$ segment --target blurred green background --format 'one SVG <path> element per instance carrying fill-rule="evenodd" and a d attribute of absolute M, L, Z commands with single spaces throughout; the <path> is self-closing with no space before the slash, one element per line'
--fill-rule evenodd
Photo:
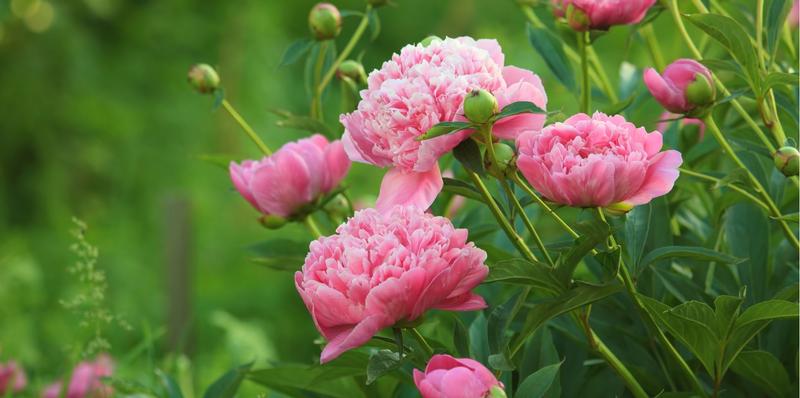
<path fill-rule="evenodd" d="M 295 291 L 291 274 L 274 271 L 248 261 L 248 245 L 279 236 L 305 242 L 311 237 L 298 225 L 272 232 L 258 225 L 256 212 L 233 191 L 225 170 L 200 158 L 207 155 L 239 159 L 258 156 L 258 152 L 223 110 L 212 111 L 212 98 L 194 93 L 186 83 L 186 72 L 192 63 L 207 62 L 218 67 L 228 98 L 273 148 L 304 135 L 303 131 L 279 129 L 269 109 L 280 108 L 307 115 L 302 63 L 279 68 L 282 53 L 293 40 L 308 36 L 306 18 L 313 1 L 68 0 L 0 0 L 0 304 L 0 360 L 15 358 L 24 364 L 36 386 L 62 375 L 71 359 L 69 345 L 86 340 L 86 332 L 76 325 L 76 316 L 59 304 L 79 287 L 75 277 L 65 270 L 76 260 L 69 250 L 73 215 L 89 224 L 87 239 L 100 248 L 99 265 L 108 273 L 108 306 L 132 325 L 132 331 L 110 326 L 107 332 L 121 373 L 134 374 L 148 370 L 175 348 L 186 352 L 196 373 L 196 383 L 203 387 L 231 366 L 257 358 L 260 364 L 275 360 L 311 363 L 318 355 L 313 324 Z M 429 35 L 497 38 L 505 50 L 507 63 L 530 68 L 542 76 L 550 98 L 549 108 L 571 111 L 577 107 L 575 96 L 560 86 L 533 51 L 525 35 L 525 20 L 512 0 L 397 0 L 396 6 L 380 9 L 381 31 L 376 40 L 363 39 L 355 53 L 365 50 L 364 63 L 369 72 L 407 43 L 416 42 Z M 628 28 L 617 28 L 597 43 L 596 48 L 616 84 L 620 62 L 627 61 L 641 68 L 650 64 L 648 55 Z M 381 171 L 357 164 L 349 177 L 357 198 L 375 196 Z M 189 322 L 189 328 L 170 343 L 170 300 Z M 669 61 L 683 51 L 678 38 L 670 34 L 659 38 Z M 637 121 L 652 126 L 660 109 L 648 97 Z M 189 274 L 169 279 L 170 263 L 185 258 Z M 359 20 L 355 16 L 345 18 L 343 33 L 337 41 L 341 49 Z M 341 9 L 362 10 L 364 0 L 335 1 Z M 336 126 L 336 99 L 330 94 L 327 115 L 331 126 Z M 187 302 L 180 302 L 182 288 L 188 289 Z"/>

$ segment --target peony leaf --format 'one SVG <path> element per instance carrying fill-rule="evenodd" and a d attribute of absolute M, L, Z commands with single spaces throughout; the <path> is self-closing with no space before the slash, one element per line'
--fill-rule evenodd
<path fill-rule="evenodd" d="M 243 380 L 244 380 L 253 364 L 253 362 L 231 369 L 227 372 L 208 387 L 203 396 L 203 398 L 233 398 L 238 390 Z"/>
<path fill-rule="evenodd" d="M 771 88 L 782 85 L 787 86 L 796 86 L 800 83 L 800 79 L 796 73 L 772 72 L 767 75 L 762 88 L 761 96 L 765 95 Z"/>
<path fill-rule="evenodd" d="M 541 55 L 548 67 L 558 79 L 569 91 L 574 92 L 576 89 L 576 83 L 574 74 L 570 63 L 567 59 L 564 51 L 562 41 L 554 34 L 547 29 L 535 27 L 528 25 L 527 30 L 528 39 L 537 52 Z"/>
<path fill-rule="evenodd" d="M 285 66 L 293 64 L 297 62 L 302 56 L 308 52 L 314 42 L 311 39 L 305 38 L 296 40 L 289 45 L 283 54 L 279 63 L 279 66 Z"/>
<path fill-rule="evenodd" d="M 779 37 L 787 19 L 787 15 L 792 6 L 793 1 L 787 0 L 767 0 L 765 7 L 766 13 L 763 25 L 766 32 L 766 49 L 770 62 L 774 62 L 775 53 Z"/>
<path fill-rule="evenodd" d="M 474 126 L 467 122 L 452 121 L 450 122 L 442 122 L 435 125 L 429 129 L 423 134 L 415 138 L 418 141 L 422 141 L 453 133 L 467 129 L 474 128 Z"/>
<path fill-rule="evenodd" d="M 518 101 L 507 105 L 496 115 L 493 118 L 493 120 L 498 120 L 512 116 L 525 113 L 532 113 L 545 114 L 546 112 L 533 103 L 528 101 Z"/>
<path fill-rule="evenodd" d="M 366 384 L 369 385 L 382 376 L 397 369 L 401 366 L 403 359 L 399 353 L 386 349 L 382 349 L 375 352 L 370 355 L 366 373 L 367 375 Z"/>
<path fill-rule="evenodd" d="M 770 397 L 788 397 L 792 388 L 788 373 L 779 360 L 772 354 L 766 351 L 742 351 L 731 366 L 731 370 L 745 379 L 757 385 Z"/>
<path fill-rule="evenodd" d="M 564 287 L 554 275 L 552 268 L 542 263 L 534 262 L 518 258 L 500 261 L 490 266 L 490 273 L 484 282 L 487 283 L 499 282 L 529 286 L 539 289 L 545 290 L 553 294 L 557 294 L 564 291 Z"/>
<path fill-rule="evenodd" d="M 183 398 L 183 395 L 179 385 L 177 383 L 173 378 L 159 369 L 156 369 L 155 372 L 159 379 L 161 383 L 165 393 L 166 398 Z"/>
<path fill-rule="evenodd" d="M 477 144 L 472 139 L 466 139 L 453 149 L 453 156 L 461 163 L 464 168 L 481 176 L 486 175 L 481 152 Z"/>
<path fill-rule="evenodd" d="M 679 258 L 685 258 L 699 261 L 723 263 L 726 264 L 737 264 L 742 263 L 745 259 L 739 258 L 703 247 L 689 246 L 667 246 L 658 248 L 648 253 L 642 259 L 640 263 L 641 267 L 646 267 L 655 262 L 668 259 Z"/>
<path fill-rule="evenodd" d="M 581 260 L 599 244 L 605 240 L 611 233 L 609 226 L 597 218 L 591 221 L 579 223 L 576 227 L 580 236 L 574 240 L 574 244 L 569 250 L 559 256 L 556 263 L 555 275 L 562 284 L 568 284 L 571 280 L 574 272 Z"/>
<path fill-rule="evenodd" d="M 289 115 L 283 119 L 276 121 L 275 125 L 279 127 L 286 128 L 303 130 L 312 133 L 321 133 L 329 139 L 337 139 L 332 130 L 325 124 L 317 120 L 307 116 Z"/>
<path fill-rule="evenodd" d="M 520 385 L 515 396 L 530 398 L 539 398 L 544 397 L 557 377 L 560 367 L 563 363 L 563 361 L 547 366 L 542 368 L 525 378 L 525 379 Z"/>
<path fill-rule="evenodd" d="M 652 209 L 650 203 L 643 205 L 634 207 L 631 211 L 626 214 L 624 227 L 625 247 L 633 269 L 638 270 L 640 260 L 644 251 L 650 228 L 651 213 Z"/>

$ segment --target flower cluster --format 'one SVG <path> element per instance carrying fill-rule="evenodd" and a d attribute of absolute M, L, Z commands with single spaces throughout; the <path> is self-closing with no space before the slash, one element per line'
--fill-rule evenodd
<path fill-rule="evenodd" d="M 27 385 L 27 376 L 23 369 L 14 361 L 10 361 L 4 364 L 0 363 L 0 396 L 4 396 L 11 393 L 18 393 L 24 389 Z"/>
<path fill-rule="evenodd" d="M 78 364 L 73 371 L 68 385 L 66 388 L 65 398 L 109 398 L 113 396 L 113 389 L 104 383 L 103 378 L 112 376 L 113 370 L 113 365 L 110 357 L 106 355 L 100 355 L 93 361 L 85 361 Z M 61 381 L 54 383 L 47 387 L 43 394 L 43 398 L 59 398 L 63 387 Z"/>

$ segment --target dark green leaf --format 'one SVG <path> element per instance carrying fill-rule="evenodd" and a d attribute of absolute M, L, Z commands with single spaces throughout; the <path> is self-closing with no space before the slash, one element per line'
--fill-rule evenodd
<path fill-rule="evenodd" d="M 368 385 L 373 383 L 377 379 L 387 373 L 399 368 L 403 360 L 401 357 L 400 353 L 385 349 L 382 349 L 375 352 L 370 355 L 369 362 L 367 366 L 367 377 L 366 384 Z"/>
<path fill-rule="evenodd" d="M 728 336 L 732 331 L 734 323 L 739 314 L 739 310 L 743 301 L 743 297 L 730 296 L 726 295 L 721 295 L 714 300 L 717 336 Z"/>
<path fill-rule="evenodd" d="M 474 359 L 482 363 L 486 363 L 490 354 L 489 349 L 487 326 L 487 319 L 481 311 L 472 322 L 469 328 L 469 335 L 470 347 Z"/>
<path fill-rule="evenodd" d="M 275 123 L 278 127 L 296 129 L 307 131 L 313 133 L 319 133 L 324 135 L 330 139 L 336 139 L 332 131 L 323 123 L 310 117 L 304 116 L 292 115 L 277 121 Z"/>
<path fill-rule="evenodd" d="M 283 54 L 279 64 L 279 66 L 283 66 L 290 65 L 298 61 L 302 56 L 308 52 L 314 42 L 310 39 L 304 38 L 306 39 L 299 39 L 292 42 Z"/>
<path fill-rule="evenodd" d="M 466 169 L 476 173 L 481 176 L 485 175 L 485 171 L 481 152 L 477 144 L 471 138 L 463 141 L 453 149 L 453 155 L 464 167 Z"/>
<path fill-rule="evenodd" d="M 513 363 L 507 356 L 504 352 L 499 354 L 493 354 L 489 356 L 488 360 L 489 366 L 493 369 L 500 371 L 512 371 L 516 369 Z"/>
<path fill-rule="evenodd" d="M 782 85 L 793 87 L 798 85 L 800 79 L 796 73 L 770 72 L 767 76 L 762 87 L 761 96 L 765 95 L 767 91 L 774 87 Z"/>
<path fill-rule="evenodd" d="M 795 222 L 795 223 L 800 222 L 800 213 L 795 212 L 797 213 L 792 213 L 783 215 L 779 217 L 771 217 L 773 216 L 769 217 L 776 220 L 784 220 L 788 221 Z"/>
<path fill-rule="evenodd" d="M 511 320 L 511 316 L 519 296 L 519 294 L 514 294 L 504 304 L 496 306 L 490 313 L 487 319 L 487 333 L 489 341 L 489 349 L 492 354 L 496 354 L 504 352 L 506 348 L 506 340 Z M 494 368 L 498 370 L 510 370 L 507 369 Z"/>
<path fill-rule="evenodd" d="M 767 0 L 765 8 L 766 9 L 764 23 L 764 28 L 766 32 L 766 49 L 771 62 L 774 58 L 775 52 L 781 31 L 784 27 L 787 16 L 792 6 L 792 0 Z"/>
<path fill-rule="evenodd" d="M 238 390 L 242 382 L 245 378 L 253 364 L 252 362 L 232 369 L 227 372 L 208 387 L 203 396 L 205 398 L 233 398 Z"/>
<path fill-rule="evenodd" d="M 552 268 L 544 264 L 536 262 L 531 262 L 527 260 L 518 258 L 500 261 L 490 266 L 490 274 L 485 280 L 486 283 L 499 282 L 524 285 L 547 291 L 553 294 L 557 294 L 563 290 L 563 286 L 554 275 Z"/>
<path fill-rule="evenodd" d="M 198 159 L 223 169 L 227 171 L 231 162 L 234 161 L 234 157 L 230 155 L 219 155 L 203 154 L 197 156 Z"/>
<path fill-rule="evenodd" d="M 546 112 L 533 103 L 528 101 L 518 101 L 505 106 L 498 114 L 494 116 L 494 120 L 499 120 L 508 117 L 520 114 L 527 113 L 537 113 L 542 114 L 546 113 Z"/>
<path fill-rule="evenodd" d="M 619 114 L 631 106 L 636 98 L 636 95 L 630 95 L 625 99 L 613 104 L 606 106 L 601 109 L 603 113 L 610 115 L 614 115 Z"/>
<path fill-rule="evenodd" d="M 326 366 L 310 367 L 294 365 L 275 368 L 251 371 L 248 377 L 249 380 L 273 390 L 292 396 L 303 396 L 308 393 L 313 393 L 323 397 L 340 398 L 366 398 L 365 394 L 352 377 L 344 377 L 341 372 L 337 371 L 337 379 L 325 378 L 326 373 L 336 369 Z M 363 367 L 352 371 L 362 374 L 366 371 Z"/>
<path fill-rule="evenodd" d="M 469 344 L 469 333 L 466 327 L 459 317 L 455 313 L 453 314 L 454 322 L 453 339 L 453 343 L 456 349 L 456 353 L 461 357 L 471 357 L 470 349 Z"/>
<path fill-rule="evenodd" d="M 769 220 L 761 209 L 749 203 L 740 203 L 729 207 L 725 213 L 724 228 L 725 239 L 729 254 L 746 260 L 737 265 L 737 271 L 742 284 L 748 287 L 748 302 L 761 301 L 768 297 L 767 292 L 768 280 L 770 272 L 768 268 L 768 251 L 770 231 Z"/>
<path fill-rule="evenodd" d="M 164 390 L 166 398 L 183 398 L 182 392 L 180 388 L 173 378 L 159 369 L 156 369 L 155 372 L 159 379 Z"/>
<path fill-rule="evenodd" d="M 598 219 L 579 223 L 576 227 L 580 236 L 575 239 L 574 245 L 557 259 L 555 273 L 559 281 L 565 284 L 570 282 L 573 274 L 580 261 L 600 243 L 604 241 L 611 233 L 609 226 L 605 223 Z"/>
<path fill-rule="evenodd" d="M 731 366 L 731 370 L 744 378 L 760 387 L 770 397 L 785 397 L 789 396 L 791 389 L 791 385 L 788 373 L 779 360 L 770 353 L 765 351 L 742 351 Z"/>
<path fill-rule="evenodd" d="M 370 35 L 370 41 L 374 41 L 379 35 L 381 30 L 381 25 L 377 10 L 372 8 L 369 13 L 368 18 L 368 22 L 371 34 Z"/>
<path fill-rule="evenodd" d="M 641 267 L 646 267 L 655 262 L 667 259 L 680 258 L 684 258 L 699 261 L 714 262 L 728 264 L 738 264 L 745 260 L 703 247 L 693 246 L 668 246 L 658 248 L 648 253 L 641 261 Z"/>
<path fill-rule="evenodd" d="M 551 71 L 568 90 L 574 92 L 576 88 L 575 77 L 570 62 L 568 61 L 564 52 L 562 41 L 556 35 L 546 28 L 539 28 L 528 25 L 527 30 L 528 39 L 535 49 L 540 54 Z"/>
<path fill-rule="evenodd" d="M 450 178 L 444 177 L 443 180 L 443 191 L 458 195 L 484 203 L 486 203 L 482 195 L 472 185 L 462 181 Z"/>
<path fill-rule="evenodd" d="M 637 269 L 649 234 L 651 213 L 651 206 L 649 203 L 644 205 L 634 207 L 626 216 L 624 234 L 625 232 L 625 247 L 634 269 Z"/>
<path fill-rule="evenodd" d="M 452 121 L 454 122 L 442 122 L 435 125 L 429 129 L 423 134 L 415 138 L 417 141 L 421 141 L 426 140 L 468 129 L 475 127 L 470 123 L 466 122 Z"/>
<path fill-rule="evenodd" d="M 741 328 L 753 323 L 764 321 L 769 321 L 777 319 L 788 319 L 798 317 L 799 308 L 797 303 L 781 300 L 768 300 L 766 301 L 757 303 L 747 308 L 736 321 L 735 328 Z"/>
<path fill-rule="evenodd" d="M 562 362 L 546 366 L 540 369 L 527 377 L 520 385 L 515 395 L 515 396 L 529 398 L 537 398 L 544 397 L 558 374 Z"/>

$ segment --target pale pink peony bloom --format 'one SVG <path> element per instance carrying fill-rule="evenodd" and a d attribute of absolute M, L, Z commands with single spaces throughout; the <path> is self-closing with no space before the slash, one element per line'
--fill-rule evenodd
<path fill-rule="evenodd" d="M 361 210 L 345 223 L 339 226 L 335 235 L 320 238 L 312 242 L 302 270 L 295 273 L 295 284 L 319 331 L 329 341 L 319 358 L 322 363 L 328 362 L 348 350 L 364 344 L 379 331 L 402 321 L 413 321 L 430 309 L 459 311 L 478 310 L 486 307 L 483 298 L 471 292 L 489 273 L 485 265 L 486 253 L 467 241 L 467 229 L 456 229 L 448 219 L 427 214 L 417 206 L 395 206 L 382 212 L 372 209 Z"/>
<path fill-rule="evenodd" d="M 231 162 L 229 169 L 232 182 L 240 194 L 258 210 L 264 214 L 288 217 L 338 186 L 350 167 L 350 163 L 340 141 L 329 142 L 323 135 L 316 134 L 311 137 L 288 143 L 270 156 L 265 157 L 259 161 L 246 160 L 239 164 Z"/>
<path fill-rule="evenodd" d="M 659 74 L 655 69 L 651 68 L 646 69 L 643 76 L 644 82 L 655 99 L 666 109 L 671 112 L 681 114 L 689 113 L 698 107 L 707 104 L 694 104 L 689 101 L 686 94 L 688 86 L 696 80 L 698 74 L 704 76 L 709 83 L 713 81 L 711 73 L 703 64 L 691 59 L 680 59 L 675 61 L 666 67 L 663 74 Z"/>
<path fill-rule="evenodd" d="M 471 131 L 463 131 L 423 141 L 415 139 L 440 122 L 464 120 L 462 107 L 464 99 L 471 90 L 484 89 L 495 94 L 500 108 L 514 101 L 529 101 L 544 109 L 548 100 L 539 77 L 529 71 L 504 65 L 504 55 L 496 40 L 477 40 L 467 37 L 434 40 L 430 45 L 408 45 L 368 76 L 368 88 L 360 92 L 361 100 L 356 111 L 341 116 L 340 120 L 345 128 L 343 139 L 346 152 L 352 160 L 390 168 L 383 180 L 376 207 L 382 210 L 397 204 L 410 204 L 428 208 L 442 188 L 442 181 L 437 159 L 468 137 Z M 541 114 L 525 114 L 502 120 L 495 125 L 494 132 L 500 138 L 514 139 L 523 130 L 538 130 L 543 126 L 546 116 Z"/>
<path fill-rule="evenodd" d="M 615 25 L 626 25 L 639 23 L 643 19 L 650 7 L 654 5 L 657 0 L 552 0 L 555 15 L 559 17 L 567 16 L 568 6 L 573 6 L 576 12 L 582 13 L 581 17 L 568 18 L 568 22 L 572 28 L 578 31 L 595 30 L 606 30 Z"/>
<path fill-rule="evenodd" d="M 577 114 L 563 122 L 548 126 L 538 133 L 534 132 L 522 134 L 517 140 L 518 156 L 517 165 L 525 177 L 537 191 L 553 202 L 576 207 L 604 207 L 611 206 L 622 209 L 647 203 L 654 198 L 669 193 L 679 175 L 678 168 L 683 161 L 680 152 L 673 150 L 659 152 L 662 147 L 662 135 L 657 131 L 649 133 L 643 128 L 638 128 L 618 115 L 611 117 L 597 111 L 591 118 L 585 114 Z"/>
<path fill-rule="evenodd" d="M 0 396 L 5 396 L 10 391 L 12 394 L 21 392 L 27 385 L 27 378 L 23 368 L 18 365 L 15 361 L 10 361 L 4 364 L 0 363 Z"/>
<path fill-rule="evenodd" d="M 800 23 L 800 0 L 795 0 L 791 9 L 788 15 L 787 20 L 791 27 L 796 28 Z"/>
<path fill-rule="evenodd" d="M 67 398 L 109 398 L 113 396 L 113 389 L 102 380 L 105 377 L 110 377 L 113 372 L 113 365 L 110 357 L 104 354 L 97 357 L 93 362 L 85 361 L 78 364 L 73 371 L 65 396 Z M 43 398 L 59 398 L 63 383 L 59 381 L 47 387 L 43 394 Z"/>
<path fill-rule="evenodd" d="M 423 398 L 484 398 L 489 396 L 493 387 L 504 388 L 503 383 L 497 380 L 491 371 L 475 360 L 466 358 L 462 359 L 440 354 L 430 358 L 424 373 L 414 368 L 413 374 L 415 383 Z"/>
<path fill-rule="evenodd" d="M 702 120 L 696 118 L 681 117 L 681 115 L 675 114 L 668 112 L 664 112 L 661 116 L 657 128 L 658 131 L 664 133 L 669 129 L 671 123 L 679 122 L 680 129 L 688 125 L 695 125 L 699 126 L 698 133 L 698 141 L 703 139 L 706 126 Z M 680 118 L 679 120 L 672 120 L 670 119 Z"/>

